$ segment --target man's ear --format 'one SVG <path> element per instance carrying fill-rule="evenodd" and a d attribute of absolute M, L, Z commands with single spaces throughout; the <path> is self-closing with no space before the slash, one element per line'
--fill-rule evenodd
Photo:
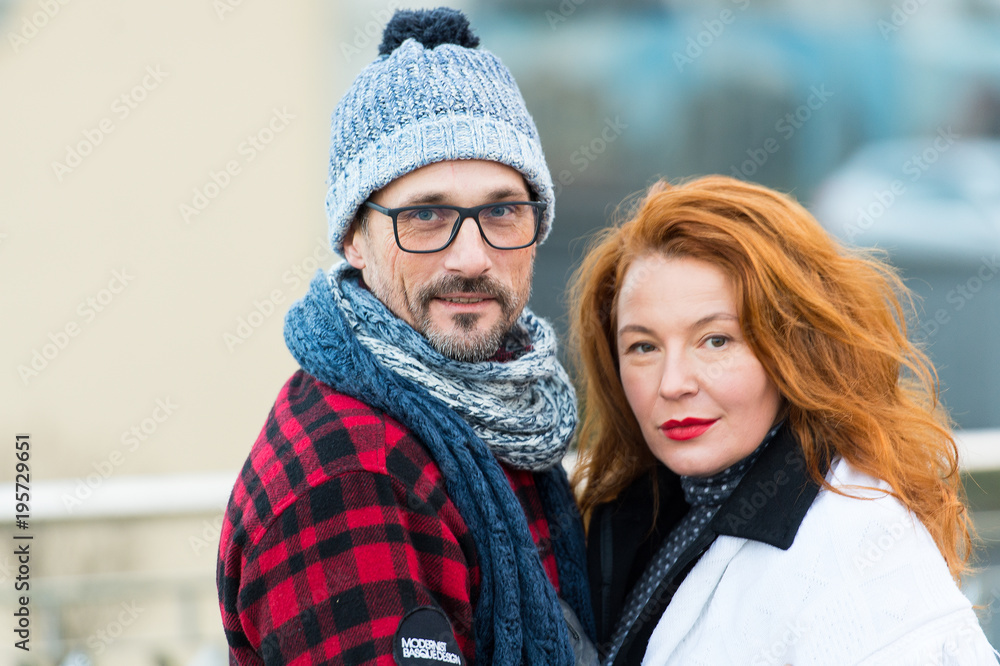
<path fill-rule="evenodd" d="M 365 248 L 364 246 L 365 242 L 364 233 L 358 233 L 358 224 L 352 224 L 344 239 L 343 245 L 345 258 L 352 267 L 361 270 L 366 268 L 366 262 L 364 258 Z"/>

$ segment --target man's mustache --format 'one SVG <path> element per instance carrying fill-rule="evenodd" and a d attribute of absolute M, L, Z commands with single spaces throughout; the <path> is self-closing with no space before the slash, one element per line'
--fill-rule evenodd
<path fill-rule="evenodd" d="M 421 289 L 418 295 L 418 300 L 424 310 L 428 308 L 431 300 L 447 293 L 463 292 L 485 294 L 495 299 L 503 312 L 507 313 L 513 300 L 512 294 L 502 284 L 490 277 L 484 276 L 473 278 L 469 278 L 458 276 L 446 276 L 436 282 Z"/>

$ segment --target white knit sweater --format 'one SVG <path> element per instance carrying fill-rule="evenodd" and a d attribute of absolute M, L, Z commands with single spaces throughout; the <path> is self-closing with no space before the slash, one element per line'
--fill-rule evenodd
<path fill-rule="evenodd" d="M 820 666 L 944 665 L 977 666 L 998 663 L 970 604 L 952 580 L 944 560 L 923 524 L 895 499 L 883 493 L 850 486 L 889 487 L 861 473 L 842 461 L 835 463 L 828 478 L 834 486 L 862 500 L 822 490 L 807 513 L 791 547 L 786 552 L 764 543 L 728 536 L 719 537 L 684 580 L 653 631 L 643 662 L 644 666 Z"/>

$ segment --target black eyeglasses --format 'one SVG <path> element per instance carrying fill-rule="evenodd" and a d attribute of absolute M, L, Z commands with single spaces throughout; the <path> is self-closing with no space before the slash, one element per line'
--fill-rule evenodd
<path fill-rule="evenodd" d="M 394 234 L 398 247 L 405 252 L 416 253 L 431 253 L 441 251 L 450 245 L 457 235 L 464 220 L 471 218 L 475 220 L 482 238 L 491 247 L 501 250 L 514 250 L 529 247 L 536 241 L 542 216 L 547 204 L 541 202 L 503 201 L 470 208 L 441 205 L 421 205 L 396 208 L 387 208 L 366 200 L 363 205 L 390 217 L 393 222 Z"/>

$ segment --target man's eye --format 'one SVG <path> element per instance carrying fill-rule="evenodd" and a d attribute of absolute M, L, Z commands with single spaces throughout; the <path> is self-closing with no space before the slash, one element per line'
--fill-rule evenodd
<path fill-rule="evenodd" d="M 507 205 L 498 205 L 487 209 L 487 216 L 493 218 L 500 218 L 510 216 L 514 214 L 514 207 Z"/>
<path fill-rule="evenodd" d="M 443 211 L 436 209 L 417 209 L 400 212 L 399 219 L 404 222 L 427 223 L 442 221 L 445 216 Z"/>

